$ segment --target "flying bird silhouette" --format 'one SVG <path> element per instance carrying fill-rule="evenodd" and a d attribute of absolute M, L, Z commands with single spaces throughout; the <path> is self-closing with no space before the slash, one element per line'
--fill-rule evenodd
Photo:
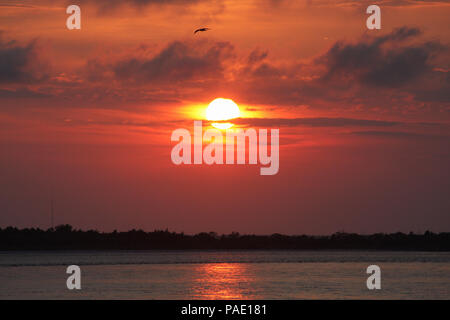
<path fill-rule="evenodd" d="M 198 28 L 200 29 L 196 29 L 194 32 L 195 35 L 197 32 L 202 32 L 207 31 L 212 29 L 209 28 Z"/>

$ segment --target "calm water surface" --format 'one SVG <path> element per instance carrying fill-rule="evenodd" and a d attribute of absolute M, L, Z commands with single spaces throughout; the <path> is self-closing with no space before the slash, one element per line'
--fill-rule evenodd
<path fill-rule="evenodd" d="M 98 252 L 78 251 L 74 252 L 0 252 L 0 299 L 349 299 L 353 298 L 372 299 L 450 299 L 450 253 L 408 252 L 397 252 L 281 251 L 104 251 Z M 80 265 L 82 272 L 82 290 L 69 291 L 66 287 L 66 267 L 72 264 Z M 368 290 L 366 286 L 366 269 L 371 263 L 380 266 L 382 275 L 382 290 Z"/>

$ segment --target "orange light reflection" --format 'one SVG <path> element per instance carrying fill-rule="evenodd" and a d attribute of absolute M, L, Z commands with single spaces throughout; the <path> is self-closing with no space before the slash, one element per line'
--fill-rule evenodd
<path fill-rule="evenodd" d="M 251 288 L 250 282 L 252 281 L 252 277 L 249 274 L 246 264 L 228 263 L 220 263 L 218 264 L 203 264 L 198 266 L 196 270 L 198 274 L 198 277 L 195 281 L 196 285 L 193 289 L 195 299 L 209 299 L 213 300 L 222 299 L 253 299 L 252 295 L 245 288 Z"/>

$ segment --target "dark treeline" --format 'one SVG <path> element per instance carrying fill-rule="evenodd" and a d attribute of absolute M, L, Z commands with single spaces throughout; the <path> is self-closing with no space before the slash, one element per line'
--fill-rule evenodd
<path fill-rule="evenodd" d="M 290 236 L 278 234 L 266 235 L 242 235 L 234 232 L 227 235 L 219 235 L 213 232 L 193 235 L 157 230 L 150 232 L 145 232 L 141 230 L 133 230 L 126 232 L 117 232 L 105 233 L 92 230 L 87 231 L 75 230 L 69 225 L 62 225 L 47 230 L 35 229 L 20 229 L 9 227 L 0 230 L 0 250 L 113 250 L 178 249 L 270 249 L 321 250 L 337 249 L 366 250 L 409 250 L 432 251 L 450 251 L 450 233 L 433 233 L 428 231 L 423 234 L 403 233 L 362 235 L 351 233 L 340 232 L 327 236 L 312 236 L 302 235 Z"/>

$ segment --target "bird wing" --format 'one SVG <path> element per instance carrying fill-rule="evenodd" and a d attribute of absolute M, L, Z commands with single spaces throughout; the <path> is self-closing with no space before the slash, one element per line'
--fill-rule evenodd
<path fill-rule="evenodd" d="M 198 28 L 200 29 L 196 29 L 194 32 L 194 34 L 201 31 L 207 31 L 211 29 L 208 28 Z"/>

